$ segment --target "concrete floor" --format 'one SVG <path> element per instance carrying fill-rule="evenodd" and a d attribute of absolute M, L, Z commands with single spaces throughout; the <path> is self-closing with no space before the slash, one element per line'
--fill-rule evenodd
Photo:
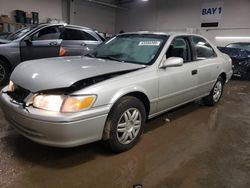
<path fill-rule="evenodd" d="M 221 102 L 215 107 L 206 107 L 198 103 L 191 103 L 161 116 L 147 123 L 146 131 L 139 143 L 130 151 L 116 155 L 108 152 L 100 142 L 70 149 L 57 149 L 36 144 L 21 136 L 11 129 L 0 111 L 0 187 L 16 187 L 20 188 L 53 187 L 73 187 L 132 188 L 133 184 L 141 183 L 147 188 L 243 188 L 250 188 L 250 82 L 232 81 L 226 87 Z M 166 123 L 165 118 L 170 118 L 170 122 Z"/>

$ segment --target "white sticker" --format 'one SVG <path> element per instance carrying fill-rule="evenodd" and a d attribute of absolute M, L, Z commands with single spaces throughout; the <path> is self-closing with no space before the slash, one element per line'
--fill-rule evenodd
<path fill-rule="evenodd" d="M 137 45 L 140 46 L 159 46 L 161 42 L 159 41 L 142 41 Z"/>

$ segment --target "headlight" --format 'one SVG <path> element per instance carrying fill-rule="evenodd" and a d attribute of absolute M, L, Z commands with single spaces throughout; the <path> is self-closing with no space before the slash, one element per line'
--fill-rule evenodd
<path fill-rule="evenodd" d="M 61 111 L 64 112 L 77 112 L 91 108 L 96 98 L 95 94 L 90 96 L 70 96 L 66 98 L 62 107 Z"/>
<path fill-rule="evenodd" d="M 8 93 L 9 92 L 14 92 L 15 88 L 16 88 L 15 84 L 11 81 L 10 80 L 7 88 Z"/>
<path fill-rule="evenodd" d="M 77 112 L 91 108 L 96 98 L 96 96 L 95 95 L 81 96 L 74 96 L 56 95 L 38 95 L 34 97 L 33 102 L 33 106 L 37 108 L 46 110 L 50 111 L 59 112 Z"/>

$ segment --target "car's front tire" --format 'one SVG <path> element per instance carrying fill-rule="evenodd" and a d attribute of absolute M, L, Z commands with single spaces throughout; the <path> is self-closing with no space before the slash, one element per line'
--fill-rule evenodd
<path fill-rule="evenodd" d="M 203 101 L 205 105 L 209 106 L 213 106 L 218 103 L 222 95 L 223 91 L 224 81 L 222 77 L 220 76 L 219 76 L 212 90 L 211 90 L 209 95 L 203 98 Z"/>
<path fill-rule="evenodd" d="M 8 83 L 10 72 L 5 62 L 1 60 L 0 61 L 0 86 L 2 86 Z"/>
<path fill-rule="evenodd" d="M 138 141 L 143 132 L 143 130 L 146 118 L 146 111 L 144 106 L 142 102 L 138 99 L 134 97 L 130 96 L 126 96 L 122 98 L 114 105 L 108 117 L 106 124 L 107 127 L 110 127 L 109 131 L 109 138 L 107 141 L 107 143 L 110 149 L 114 152 L 122 152 L 128 150 L 134 146 Z"/>

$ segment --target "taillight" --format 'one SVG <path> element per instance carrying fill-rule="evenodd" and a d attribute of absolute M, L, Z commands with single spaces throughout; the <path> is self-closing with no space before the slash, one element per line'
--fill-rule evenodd
<path fill-rule="evenodd" d="M 60 47 L 59 56 L 64 56 L 66 52 L 66 50 L 62 47 Z"/>

